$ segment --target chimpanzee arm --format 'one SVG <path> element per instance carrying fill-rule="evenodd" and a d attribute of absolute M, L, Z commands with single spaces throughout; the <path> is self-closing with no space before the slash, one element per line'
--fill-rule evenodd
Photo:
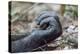
<path fill-rule="evenodd" d="M 48 27 L 44 30 L 34 30 L 31 34 L 30 36 L 26 37 L 25 37 L 22 39 L 16 41 L 12 41 L 12 49 L 11 47 L 12 50 L 10 51 L 15 52 L 25 52 L 32 51 L 32 50 L 45 44 L 44 40 L 47 40 L 45 41 L 49 42 L 55 39 L 61 35 L 62 33 L 62 28 L 58 19 L 57 17 L 57 19 L 53 16 L 49 14 L 48 13 L 49 16 L 47 18 L 43 19 L 42 20 L 43 16 L 41 19 L 41 15 L 40 18 L 37 19 L 40 19 L 36 21 L 38 22 L 39 20 L 39 25 L 42 26 L 45 24 L 48 24 Z M 45 15 L 46 17 L 46 12 Z"/>
<path fill-rule="evenodd" d="M 40 25 L 47 23 L 49 23 L 49 27 L 45 30 L 36 30 L 31 33 L 31 35 L 22 39 L 15 41 L 12 42 L 12 52 L 24 52 L 31 51 L 36 48 L 40 46 L 45 44 L 44 40 L 48 41 L 47 42 L 51 41 L 55 39 L 59 36 L 61 31 L 59 30 L 61 29 L 58 25 L 57 21 L 51 17 L 50 17 L 46 19 L 41 22 Z"/>

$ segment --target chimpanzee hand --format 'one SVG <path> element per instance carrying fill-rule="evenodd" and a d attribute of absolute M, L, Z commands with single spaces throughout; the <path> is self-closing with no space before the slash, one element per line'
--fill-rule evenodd
<path fill-rule="evenodd" d="M 41 15 L 37 17 L 35 21 L 36 21 L 37 25 L 40 25 L 40 28 L 44 28 L 42 27 L 46 24 L 48 26 L 43 29 L 41 29 L 37 30 L 37 29 L 32 32 L 32 35 L 36 37 L 37 37 L 38 41 L 46 40 L 47 42 L 51 41 L 55 39 L 62 34 L 62 29 L 61 25 L 59 21 L 59 17 L 57 16 L 55 12 L 47 11 L 43 12 L 40 14 Z"/>

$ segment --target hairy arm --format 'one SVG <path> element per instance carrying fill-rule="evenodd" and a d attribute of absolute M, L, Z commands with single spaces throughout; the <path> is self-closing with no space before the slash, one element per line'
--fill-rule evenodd
<path fill-rule="evenodd" d="M 49 16 L 47 18 L 43 19 L 41 19 L 44 18 L 42 14 L 42 18 L 41 17 L 40 15 L 40 18 L 37 18 L 37 22 L 39 22 L 38 25 L 43 26 L 45 24 L 47 24 L 49 26 L 43 30 L 39 29 L 37 29 L 33 31 L 32 31 L 31 35 L 27 36 L 29 37 L 24 37 L 24 38 L 16 41 L 12 41 L 12 50 L 10 51 L 15 52 L 27 52 L 32 51 L 32 50 L 45 44 L 44 40 L 47 40 L 45 41 L 49 42 L 55 39 L 61 35 L 62 33 L 62 28 L 59 22 L 59 20 L 57 20 L 58 18 L 56 20 L 54 16 L 50 16 L 50 14 L 48 13 Z M 45 14 L 46 14 L 46 13 L 45 12 Z"/>

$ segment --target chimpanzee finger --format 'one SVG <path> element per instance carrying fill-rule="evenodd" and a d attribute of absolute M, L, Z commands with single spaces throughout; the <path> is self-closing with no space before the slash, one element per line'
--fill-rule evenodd
<path fill-rule="evenodd" d="M 49 11 L 44 11 L 40 13 L 40 14 L 36 19 L 37 24 L 41 24 L 39 23 L 44 19 L 48 18 L 49 17 L 54 17 L 55 16 L 55 12 Z"/>

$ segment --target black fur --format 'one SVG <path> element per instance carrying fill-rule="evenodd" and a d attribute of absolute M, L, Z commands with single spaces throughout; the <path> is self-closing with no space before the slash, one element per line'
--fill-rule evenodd
<path fill-rule="evenodd" d="M 62 29 L 61 25 L 59 21 L 59 18 L 56 13 L 55 13 L 51 11 L 46 11 L 41 13 L 39 13 L 41 14 L 37 17 L 36 22 L 38 25 L 43 26 L 45 24 L 47 24 L 49 26 L 43 30 L 39 29 L 37 29 L 33 31 L 32 32 L 28 37 L 25 37 L 21 39 L 16 41 L 12 41 L 11 44 L 12 42 L 12 46 L 11 50 L 12 48 L 11 52 L 15 53 L 16 52 L 27 52 L 32 51 L 32 50 L 45 44 L 44 40 L 46 40 L 47 43 L 59 37 L 62 33 Z"/>

